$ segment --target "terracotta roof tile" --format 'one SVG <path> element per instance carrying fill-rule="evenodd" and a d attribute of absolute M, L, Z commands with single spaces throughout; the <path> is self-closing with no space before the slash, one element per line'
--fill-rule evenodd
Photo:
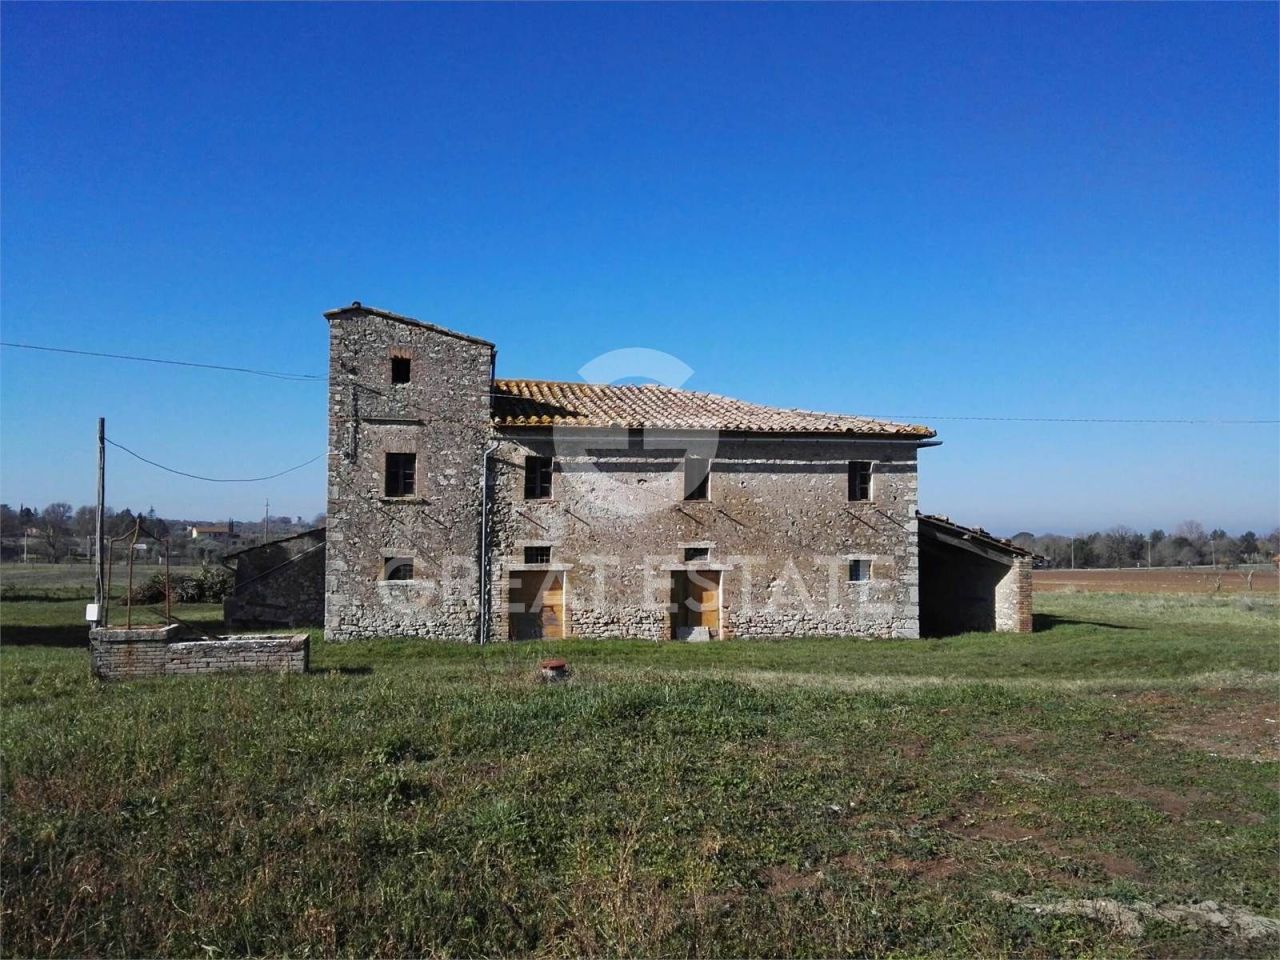
<path fill-rule="evenodd" d="M 936 434 L 928 427 L 853 416 L 771 407 L 717 395 L 652 384 L 634 385 L 602 385 L 572 382 L 503 379 L 494 381 L 493 414 L 494 425 L 510 427 L 543 427 L 566 426 L 671 429 L 710 429 L 735 432 L 826 433 L 910 436 L 926 440 Z"/>
<path fill-rule="evenodd" d="M 956 523 L 946 516 L 940 515 L 929 515 L 917 511 L 916 515 L 918 520 L 962 536 L 967 539 L 974 539 L 979 540 L 989 545 L 1019 556 L 1033 556 L 1032 552 L 1016 545 L 1012 540 L 1001 538 L 980 527 L 969 527 Z"/>

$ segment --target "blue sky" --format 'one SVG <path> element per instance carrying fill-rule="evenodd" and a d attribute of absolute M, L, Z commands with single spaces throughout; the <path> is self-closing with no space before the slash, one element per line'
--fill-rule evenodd
<path fill-rule="evenodd" d="M 780 405 L 877 415 L 928 417 L 1276 418 L 1280 413 L 1276 4 L 731 5 L 4 5 L 0 23 L 3 234 L 0 255 L 3 339 L 309 373 L 325 372 L 325 310 L 357 299 L 495 340 L 500 375 L 570 379 L 598 353 L 631 345 L 670 351 L 696 371 L 687 386 Z M 999 531 L 1172 526 L 1187 517 L 1232 530 L 1272 528 L 1279 518 L 1280 434 L 1276 426 L 1026 424 L 934 419 L 945 445 L 922 453 L 921 507 Z M 310 458 L 326 447 L 324 386 L 4 349 L 0 354 L 0 496 L 10 504 L 92 500 L 95 417 L 107 416 L 110 436 L 148 456 L 203 475 L 260 475 Z M 324 507 L 322 463 L 266 484 L 212 485 L 170 477 L 112 451 L 107 500 L 185 518 L 258 517 L 268 496 L 274 512 L 310 516 Z"/>

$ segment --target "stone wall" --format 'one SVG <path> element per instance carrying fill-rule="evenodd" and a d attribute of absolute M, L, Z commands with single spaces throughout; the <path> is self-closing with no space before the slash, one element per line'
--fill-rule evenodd
<path fill-rule="evenodd" d="M 147 627 L 130 629 L 98 628 L 90 632 L 91 673 L 103 680 L 130 679 L 158 676 L 243 671 L 306 672 L 309 660 L 309 639 L 307 635 L 257 635 L 206 640 L 181 640 L 185 629 L 176 624 L 163 627 Z"/>
<path fill-rule="evenodd" d="M 379 311 L 355 306 L 326 314 L 330 324 L 330 447 L 329 451 L 325 626 L 328 639 L 404 635 L 475 641 L 479 635 L 479 557 L 483 454 L 488 437 L 494 347 L 486 342 Z M 387 497 L 384 486 L 386 453 L 416 453 L 415 491 L 411 497 Z M 404 582 L 384 579 L 388 558 L 412 558 L 414 577 Z M 391 357 L 410 359 L 410 382 L 391 383 Z"/>
<path fill-rule="evenodd" d="M 1019 557 L 1013 561 L 1012 566 L 995 587 L 995 630 L 1003 632 L 1031 633 L 1033 629 L 1033 592 L 1032 575 L 1033 563 L 1031 557 Z"/>
<path fill-rule="evenodd" d="M 854 635 L 884 637 L 918 636 L 917 480 L 915 444 L 890 441 L 734 436 L 707 439 L 648 431 L 643 435 L 596 436 L 514 430 L 503 433 L 492 459 L 491 567 L 493 587 L 490 638 L 508 638 L 507 594 L 510 575 L 538 575 L 522 564 L 524 546 L 551 545 L 553 566 L 564 569 L 567 634 L 581 636 L 625 636 L 667 640 L 673 632 L 669 609 L 672 572 L 691 567 L 684 559 L 685 546 L 709 547 L 707 561 L 691 565 L 720 573 L 721 636 Z M 684 501 L 683 462 L 689 442 L 711 461 L 708 501 Z M 555 457 L 552 499 L 523 500 L 524 462 L 528 455 Z M 873 496 L 870 502 L 848 502 L 848 461 L 874 460 Z M 854 557 L 872 562 L 868 582 L 848 582 L 848 561 Z"/>
<path fill-rule="evenodd" d="M 224 602 L 224 621 L 229 628 L 320 626 L 324 621 L 325 597 L 325 530 L 321 528 L 246 550 L 234 556 L 235 580 L 233 592 Z"/>

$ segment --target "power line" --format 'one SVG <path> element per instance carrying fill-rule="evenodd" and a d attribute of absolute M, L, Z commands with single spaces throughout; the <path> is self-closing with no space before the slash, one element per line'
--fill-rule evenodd
<path fill-rule="evenodd" d="M 143 462 L 170 473 L 193 479 L 210 482 L 225 483 L 233 483 L 256 482 L 274 479 L 305 467 L 324 457 L 326 453 L 321 453 L 307 461 L 266 476 L 247 478 L 215 478 L 198 475 L 176 469 L 146 458 L 125 446 L 107 438 L 105 442 L 125 452 Z"/>
<path fill-rule="evenodd" d="M 0 341 L 0 346 L 6 347 L 85 356 L 205 369 L 242 373 L 283 380 L 303 382 L 323 382 L 328 378 L 317 375 L 288 373 L 222 365 L 133 355 L 127 355 L 4 341 Z"/>
<path fill-rule="evenodd" d="M 930 421 L 1031 423 L 1125 424 L 1144 425 L 1269 425 L 1280 424 L 1280 419 L 1194 418 L 1134 418 L 980 416 L 954 415 L 877 415 L 865 415 L 872 418 L 900 421 Z M 170 359 L 117 354 L 5 341 L 0 341 L 0 346 L 66 354 L 242 373 L 295 382 L 325 382 L 328 376 L 292 373 Z M 499 391 L 468 395 L 493 398 L 534 400 L 530 398 Z"/>
<path fill-rule="evenodd" d="M 1177 418 L 1079 418 L 983 416 L 871 415 L 877 419 L 928 421 L 1019 422 L 1030 423 L 1082 423 L 1105 424 L 1241 425 L 1257 425 L 1280 424 L 1280 419 Z"/>

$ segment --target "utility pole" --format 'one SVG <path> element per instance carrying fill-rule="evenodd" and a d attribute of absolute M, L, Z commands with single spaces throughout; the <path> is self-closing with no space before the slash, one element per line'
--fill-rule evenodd
<path fill-rule="evenodd" d="M 264 512 L 264 542 L 268 542 L 270 539 L 270 525 L 269 502 L 269 498 L 265 499 Z"/>
<path fill-rule="evenodd" d="M 1075 539 L 1074 535 L 1071 539 L 1071 569 L 1074 570 L 1075 568 Z"/>
<path fill-rule="evenodd" d="M 95 602 L 99 611 L 99 623 L 105 594 L 104 582 L 105 559 L 103 552 L 104 541 L 105 485 L 105 418 L 101 417 L 98 420 L 98 455 L 95 532 Z"/>
<path fill-rule="evenodd" d="M 1147 541 L 1147 549 L 1148 569 L 1150 569 L 1152 565 L 1152 543 L 1151 538 L 1148 534 Z"/>

